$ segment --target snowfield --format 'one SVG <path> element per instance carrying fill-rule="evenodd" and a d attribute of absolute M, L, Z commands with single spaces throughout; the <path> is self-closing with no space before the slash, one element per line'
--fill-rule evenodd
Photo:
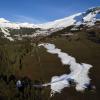
<path fill-rule="evenodd" d="M 61 19 L 50 22 L 42 24 L 38 24 L 39 27 L 44 29 L 57 28 L 62 28 L 70 26 L 75 24 L 76 20 L 74 19 L 76 16 L 80 16 L 82 14 L 80 13 L 76 14 L 75 14 L 71 16 Z"/>
<path fill-rule="evenodd" d="M 85 12 L 75 14 L 61 19 L 56 20 L 49 22 L 48 22 L 41 24 L 36 24 L 26 23 L 28 22 L 24 23 L 11 22 L 3 18 L 0 18 L 0 28 L 15 29 L 27 28 L 31 28 L 35 29 L 37 28 L 38 30 L 31 36 L 27 36 L 30 37 L 44 36 L 51 35 L 53 33 L 63 29 L 70 26 L 73 26 L 72 30 L 77 30 L 77 28 L 75 27 L 82 25 L 84 25 L 90 27 L 94 25 L 95 25 L 96 20 L 97 21 L 100 21 L 100 7 L 96 7 L 89 9 Z M 21 36 L 20 38 L 22 38 Z"/>
<path fill-rule="evenodd" d="M 29 28 L 34 28 L 49 29 L 53 29 L 51 28 L 55 29 L 60 28 L 64 28 L 72 25 L 76 25 L 86 23 L 88 26 L 91 21 L 92 25 L 93 25 L 95 21 L 100 19 L 100 7 L 93 7 L 95 8 L 91 8 L 89 9 L 85 12 L 75 14 L 64 18 L 60 19 L 45 23 L 41 24 L 37 24 L 23 23 L 13 23 L 3 18 L 0 18 L 0 27 L 4 27 L 8 28 L 19 29 L 22 27 Z"/>
<path fill-rule="evenodd" d="M 4 34 L 4 37 L 11 41 L 15 41 L 14 40 L 11 36 L 10 38 L 10 34 L 9 31 L 5 28 L 1 28 L 1 30 Z"/>
<path fill-rule="evenodd" d="M 75 87 L 77 91 L 84 91 L 87 87 L 86 85 L 90 84 L 90 80 L 91 80 L 88 75 L 90 68 L 94 67 L 93 66 L 89 64 L 81 63 L 81 64 L 76 62 L 76 59 L 75 58 L 71 56 L 66 53 L 62 52 L 61 49 L 56 48 L 54 44 L 46 43 L 42 43 L 44 44 L 39 44 L 39 46 L 42 46 L 47 49 L 47 52 L 53 54 L 57 54 L 58 56 L 61 60 L 62 64 L 67 65 L 71 66 L 70 67 L 70 72 L 71 70 L 70 74 L 66 74 L 59 76 L 54 76 L 51 78 L 51 82 L 43 85 L 46 86 L 50 85 L 51 87 L 51 96 L 57 92 L 60 93 L 62 90 L 63 89 L 66 87 L 69 87 L 70 86 L 69 81 L 69 80 L 73 80 L 76 84 L 76 87 Z"/>

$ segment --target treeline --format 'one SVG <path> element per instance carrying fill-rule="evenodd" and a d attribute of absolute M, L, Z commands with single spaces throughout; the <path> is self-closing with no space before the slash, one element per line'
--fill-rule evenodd
<path fill-rule="evenodd" d="M 0 47 L 0 100 L 46 100 L 44 94 L 45 96 L 44 89 L 45 88 L 38 87 L 40 88 L 36 87 L 33 87 L 34 84 L 41 84 L 43 83 L 42 80 L 34 80 L 34 81 L 29 78 L 28 76 L 18 75 L 17 76 L 17 72 L 18 68 L 21 73 L 24 66 L 23 62 L 24 56 L 25 58 L 28 54 L 30 57 L 32 49 L 34 49 L 33 46 L 32 46 L 30 41 L 23 41 L 21 42 L 9 43 L 5 44 L 1 44 Z M 22 87 L 20 88 L 17 87 L 16 84 L 19 79 L 22 83 Z"/>
<path fill-rule="evenodd" d="M 22 28 L 18 29 L 9 29 L 10 33 L 12 36 L 15 35 L 19 34 L 20 35 L 27 35 L 25 34 L 29 35 L 33 34 L 38 30 L 40 30 L 38 28 L 32 29 L 34 28 Z"/>

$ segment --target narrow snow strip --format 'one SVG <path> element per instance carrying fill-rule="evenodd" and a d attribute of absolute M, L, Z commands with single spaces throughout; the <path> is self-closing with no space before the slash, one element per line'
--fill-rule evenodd
<path fill-rule="evenodd" d="M 7 32 L 9 31 L 5 28 L 1 28 L 1 30 L 4 34 L 5 35 L 11 35 Z"/>
<path fill-rule="evenodd" d="M 81 64 L 76 62 L 76 59 L 73 57 L 72 57 L 66 53 L 62 52 L 61 53 L 61 49 L 56 48 L 54 44 L 46 43 L 42 43 L 44 44 L 39 44 L 39 46 L 42 46 L 46 48 L 48 50 L 46 51 L 52 54 L 57 54 L 58 56 L 61 60 L 62 64 L 67 65 L 71 66 L 70 67 L 70 72 L 71 70 L 70 74 L 66 74 L 59 76 L 53 76 L 50 83 L 44 84 L 42 85 L 45 86 L 51 85 L 51 89 L 52 93 L 53 94 L 57 92 L 59 92 L 59 94 L 62 90 L 63 89 L 66 87 L 69 87 L 70 86 L 69 81 L 73 81 L 72 80 L 76 83 L 76 87 L 75 87 L 77 91 L 81 91 L 86 90 L 84 89 L 88 87 L 86 86 L 90 84 L 90 79 L 88 75 L 89 71 L 89 69 L 93 66 L 89 64 L 81 63 Z"/>
<path fill-rule="evenodd" d="M 9 31 L 5 28 L 1 28 L 1 30 L 4 34 L 5 38 L 9 39 L 10 41 L 14 41 L 14 40 L 11 36 L 10 38 L 10 34 Z"/>

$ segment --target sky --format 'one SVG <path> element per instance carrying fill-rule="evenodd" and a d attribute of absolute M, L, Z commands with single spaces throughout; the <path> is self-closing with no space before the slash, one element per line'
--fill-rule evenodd
<path fill-rule="evenodd" d="M 67 16 L 69 16 L 73 14 L 86 11 L 87 9 L 93 7 L 100 6 L 100 0 L 0 0 L 0 18 L 6 18 L 8 20 L 15 22 L 21 22 L 38 23 L 42 23 L 55 20 L 58 19 L 63 18 Z"/>

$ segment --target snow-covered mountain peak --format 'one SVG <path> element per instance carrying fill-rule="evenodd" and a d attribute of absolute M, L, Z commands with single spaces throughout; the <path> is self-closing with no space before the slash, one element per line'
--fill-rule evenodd
<path fill-rule="evenodd" d="M 86 12 L 78 13 L 68 17 L 66 17 L 62 19 L 57 20 L 42 24 L 38 24 L 39 27 L 45 29 L 55 28 L 53 29 L 57 28 L 55 29 L 59 28 L 63 28 L 66 27 L 73 25 L 77 25 L 84 24 L 84 23 L 88 25 L 93 25 L 95 21 L 96 22 L 98 20 L 100 20 L 100 7 L 91 7 L 93 8 L 89 8 Z"/>
<path fill-rule="evenodd" d="M 19 27 L 32 28 L 38 28 L 38 26 L 34 24 L 26 23 L 18 23 Z"/>
<path fill-rule="evenodd" d="M 23 29 L 23 27 L 26 28 L 38 28 L 38 26 L 34 24 L 26 23 L 17 23 L 9 21 L 4 18 L 0 18 L 0 27 L 6 28 L 19 29 L 22 27 Z"/>
<path fill-rule="evenodd" d="M 77 30 L 80 25 L 89 26 L 89 27 L 95 25 L 95 22 L 100 21 L 100 7 L 92 7 L 94 8 L 89 8 L 86 12 L 78 13 L 64 18 L 49 22 L 41 24 L 37 24 L 23 23 L 15 23 L 7 20 L 3 18 L 0 18 L 0 24 L 1 32 L 4 33 L 4 37 L 10 40 L 11 41 L 17 38 L 21 40 L 21 38 L 26 37 L 32 37 L 30 38 L 40 36 L 46 36 L 58 31 L 68 27 L 71 26 L 72 28 L 72 30 Z M 15 32 L 15 36 L 14 33 L 12 33 L 10 32 L 14 29 L 19 29 Z M 22 32 L 23 29 L 23 34 Z M 11 28 L 12 30 L 10 30 Z M 19 30 L 19 34 L 18 32 Z M 12 36 L 13 34 L 13 38 Z M 28 29 L 25 29 L 26 28 Z"/>
<path fill-rule="evenodd" d="M 100 7 L 91 7 L 93 8 L 89 8 L 84 14 L 83 12 L 83 18 L 84 22 L 94 22 L 99 19 L 100 19 Z M 99 17 L 98 18 L 98 16 L 99 16 Z"/>
<path fill-rule="evenodd" d="M 0 18 L 0 23 L 8 23 L 9 21 L 4 18 Z"/>
<path fill-rule="evenodd" d="M 100 12 L 100 7 L 93 7 L 89 8 L 86 12 L 88 13 L 91 12 Z"/>
<path fill-rule="evenodd" d="M 81 15 L 83 13 L 79 13 L 77 14 L 71 15 L 73 16 L 66 17 L 62 19 L 57 20 L 46 23 L 42 24 L 38 24 L 39 27 L 44 29 L 57 28 L 62 28 L 67 27 L 73 25 L 76 21 L 74 18 Z"/>
<path fill-rule="evenodd" d="M 82 24 L 87 25 L 92 25 L 98 20 L 100 20 L 100 7 L 91 7 L 93 8 L 89 8 L 86 12 L 82 13 L 84 12 L 80 13 L 78 13 L 71 16 L 60 19 L 53 21 L 41 24 L 37 24 L 23 23 L 14 23 L 7 20 L 3 18 L 0 18 L 0 27 L 11 28 L 16 29 L 20 29 L 21 27 L 28 28 L 40 28 L 45 30 L 50 29 L 60 29 L 73 25 L 78 25 Z"/>

